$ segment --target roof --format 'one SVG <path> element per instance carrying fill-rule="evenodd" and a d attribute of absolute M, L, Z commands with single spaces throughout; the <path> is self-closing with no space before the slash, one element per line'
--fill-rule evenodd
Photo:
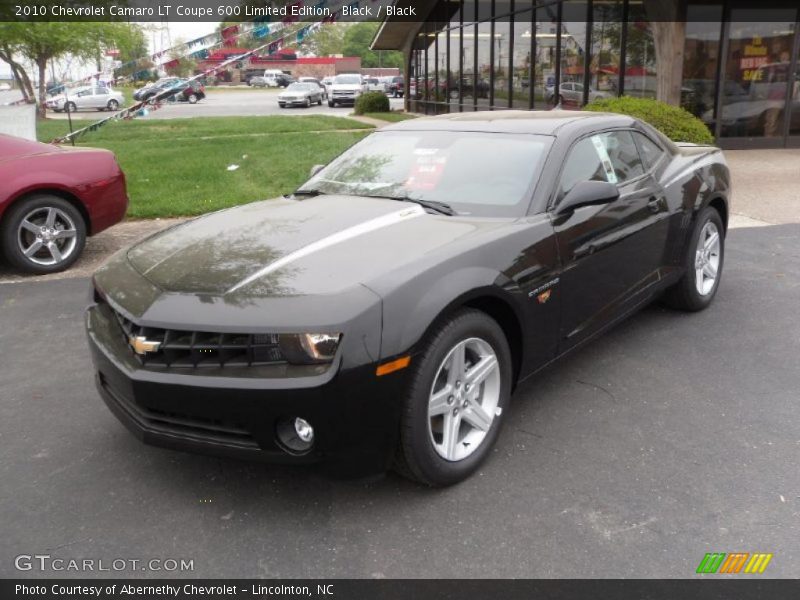
<path fill-rule="evenodd" d="M 594 126 L 600 121 L 609 126 L 623 126 L 631 124 L 632 118 L 623 115 L 608 113 L 558 110 L 538 111 L 512 110 L 499 110 L 497 111 L 481 111 L 465 113 L 452 113 L 404 121 L 382 128 L 386 130 L 430 130 L 477 131 L 555 135 L 561 128 L 571 125 Z"/>

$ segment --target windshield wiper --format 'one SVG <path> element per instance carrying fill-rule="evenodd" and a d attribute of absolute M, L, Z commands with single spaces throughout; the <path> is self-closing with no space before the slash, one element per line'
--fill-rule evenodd
<path fill-rule="evenodd" d="M 444 202 L 420 199 L 406 196 L 387 196 L 368 196 L 371 197 L 384 198 L 398 201 L 414 203 L 444 215 L 453 216 L 457 214 L 455 210 L 451 206 Z"/>

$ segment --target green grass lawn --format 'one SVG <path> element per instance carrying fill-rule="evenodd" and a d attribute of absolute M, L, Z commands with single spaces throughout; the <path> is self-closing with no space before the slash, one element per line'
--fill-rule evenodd
<path fill-rule="evenodd" d="M 401 112 L 377 112 L 375 113 L 365 113 L 364 116 L 389 122 L 397 122 L 405 120 L 417 118 L 417 115 Z"/>
<path fill-rule="evenodd" d="M 364 136 L 372 127 L 349 119 L 319 115 L 292 117 L 229 117 L 162 120 L 137 120 L 113 122 L 80 138 L 76 145 L 106 148 L 114 151 L 127 177 L 130 202 L 128 218 L 147 218 L 194 215 L 289 193 L 306 179 L 312 165 L 327 162 Z M 66 120 L 47 120 L 37 123 L 39 140 L 48 141 L 68 131 Z M 237 170 L 227 171 L 229 165 L 238 165 Z"/>

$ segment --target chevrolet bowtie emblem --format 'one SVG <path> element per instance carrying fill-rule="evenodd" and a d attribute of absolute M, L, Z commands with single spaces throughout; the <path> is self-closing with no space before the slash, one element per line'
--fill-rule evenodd
<path fill-rule="evenodd" d="M 161 344 L 161 342 L 147 340 L 147 338 L 143 336 L 129 336 L 128 341 L 134 352 L 139 355 L 144 355 L 148 353 L 154 353 L 158 351 Z"/>

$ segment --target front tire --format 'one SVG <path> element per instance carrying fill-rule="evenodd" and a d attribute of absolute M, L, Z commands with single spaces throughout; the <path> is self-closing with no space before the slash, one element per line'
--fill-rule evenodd
<path fill-rule="evenodd" d="M 25 199 L 13 206 L 6 215 L 0 228 L 0 242 L 5 257 L 12 266 L 22 271 L 37 274 L 46 274 L 58 272 L 69 268 L 80 256 L 86 241 L 86 225 L 79 211 L 68 201 L 52 195 L 36 195 Z"/>
<path fill-rule="evenodd" d="M 721 217 L 718 211 L 711 207 L 707 207 L 698 214 L 694 228 L 688 239 L 687 247 L 684 257 L 684 273 L 680 281 L 666 292 L 664 300 L 667 305 L 680 310 L 691 311 L 699 311 L 709 307 L 717 292 L 723 269 L 725 232 Z"/>
<path fill-rule="evenodd" d="M 191 94 L 187 97 L 187 101 L 191 104 L 196 104 L 198 101 L 198 96 L 195 94 Z"/>
<path fill-rule="evenodd" d="M 500 326 L 484 312 L 468 309 L 454 314 L 431 333 L 420 355 L 414 359 L 413 370 L 404 403 L 399 444 L 394 468 L 404 476 L 431 486 L 451 485 L 465 479 L 477 469 L 490 452 L 498 436 L 510 399 L 512 383 L 512 361 L 508 343 Z"/>
<path fill-rule="evenodd" d="M 329 100 L 328 102 L 328 106 L 331 108 L 334 108 L 336 104 L 335 102 Z"/>
<path fill-rule="evenodd" d="M 70 113 L 78 112 L 77 111 L 77 107 L 75 103 L 73 102 L 67 102 L 64 107 L 65 112 Z"/>
<path fill-rule="evenodd" d="M 119 103 L 115 100 L 110 100 L 107 105 L 107 109 L 112 112 L 118 111 L 119 107 Z"/>

